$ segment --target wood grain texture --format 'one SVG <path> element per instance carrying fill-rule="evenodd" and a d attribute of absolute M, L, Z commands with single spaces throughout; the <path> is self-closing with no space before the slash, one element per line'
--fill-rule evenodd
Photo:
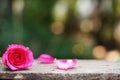
<path fill-rule="evenodd" d="M 78 63 L 74 69 L 66 70 L 62 70 L 56 69 L 56 65 L 54 64 L 41 64 L 36 61 L 35 62 L 32 67 L 31 67 L 28 69 L 20 71 L 11 71 L 0 63 L 0 80 L 120 80 L 120 62 L 111 62 L 100 60 L 79 60 Z"/>

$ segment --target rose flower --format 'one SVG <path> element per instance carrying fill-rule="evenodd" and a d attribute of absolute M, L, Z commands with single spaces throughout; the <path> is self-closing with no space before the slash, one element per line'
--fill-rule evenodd
<path fill-rule="evenodd" d="M 9 46 L 5 52 L 2 57 L 2 63 L 6 66 L 12 70 L 22 70 L 27 68 L 31 66 L 32 66 L 32 65 L 34 61 L 34 59 L 32 51 L 24 46 L 20 44 L 11 44 L 13 45 L 9 45 Z"/>

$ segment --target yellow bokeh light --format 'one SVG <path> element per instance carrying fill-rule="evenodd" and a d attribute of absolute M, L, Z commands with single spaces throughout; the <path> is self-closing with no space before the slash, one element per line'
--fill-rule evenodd
<path fill-rule="evenodd" d="M 72 48 L 72 52 L 77 55 L 79 55 L 83 53 L 83 51 L 84 47 L 80 44 L 75 44 Z"/>
<path fill-rule="evenodd" d="M 103 59 L 104 58 L 106 54 L 106 50 L 104 46 L 96 46 L 93 50 L 93 56 L 98 59 Z"/>
<path fill-rule="evenodd" d="M 113 51 L 109 51 L 106 56 L 105 59 L 105 60 L 110 61 L 117 61 L 119 56 L 119 51 L 115 50 L 111 50 Z"/>
<path fill-rule="evenodd" d="M 80 28 L 81 32 L 83 32 L 87 33 L 92 31 L 93 30 L 93 26 L 94 26 L 92 21 L 87 19 L 88 20 L 82 20 L 80 23 Z"/>
<path fill-rule="evenodd" d="M 51 31 L 56 35 L 61 35 L 64 31 L 64 26 L 62 22 L 56 21 L 58 22 L 53 22 L 51 26 Z"/>
<path fill-rule="evenodd" d="M 114 37 L 117 42 L 120 43 L 120 22 L 119 22 L 114 30 Z"/>

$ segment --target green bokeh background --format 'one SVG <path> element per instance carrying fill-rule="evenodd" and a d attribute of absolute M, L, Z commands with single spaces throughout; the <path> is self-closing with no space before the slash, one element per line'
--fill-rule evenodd
<path fill-rule="evenodd" d="M 53 9 L 55 5 L 58 1 L 63 1 L 61 0 L 23 0 L 24 2 L 24 9 L 20 16 L 19 14 L 15 15 L 12 9 L 13 2 L 16 0 L 1 0 L 0 3 L 1 8 L 0 9 L 0 57 L 3 54 L 8 46 L 9 45 L 15 43 L 19 43 L 24 45 L 28 47 L 33 51 L 35 59 L 36 58 L 41 54 L 44 53 L 52 54 L 51 55 L 57 58 L 64 58 L 62 59 L 69 58 L 89 59 L 93 59 L 94 58 L 92 52 L 94 46 L 98 45 L 102 45 L 106 47 L 108 51 L 109 50 L 117 48 L 118 50 L 120 46 L 116 45 L 116 42 L 113 36 L 113 30 L 116 26 L 115 25 L 119 20 L 119 9 L 117 12 L 117 8 L 119 8 L 120 3 L 117 3 L 117 0 L 110 0 L 112 3 L 113 4 L 110 13 L 106 11 L 107 12 L 101 11 L 100 13 L 101 14 L 96 17 L 99 18 L 101 24 L 101 28 L 96 32 L 85 33 L 81 33 L 81 35 L 92 35 L 93 38 L 94 36 L 94 42 L 89 45 L 86 46 L 87 42 L 83 40 L 83 42 L 79 42 L 80 45 L 85 47 L 82 47 L 84 48 L 78 50 L 77 52 L 81 54 L 76 55 L 72 50 L 74 45 L 79 43 L 76 43 L 75 39 L 72 34 L 73 34 L 79 31 L 78 30 L 76 27 L 73 26 L 79 25 L 77 23 L 82 20 L 82 18 L 78 19 L 78 15 L 75 14 L 75 5 L 74 3 L 78 1 L 76 0 L 65 0 L 69 4 L 69 9 L 67 14 L 67 18 L 65 22 L 63 23 L 65 26 L 65 30 L 63 34 L 59 35 L 55 35 L 51 30 L 51 24 L 55 21 L 53 13 Z M 101 3 L 107 0 L 95 0 L 99 2 L 98 7 L 102 6 Z M 107 31 L 107 34 L 111 34 L 110 35 L 106 35 L 106 33 Z M 106 25 L 110 27 L 106 28 Z M 100 9 L 97 12 L 99 13 Z"/>

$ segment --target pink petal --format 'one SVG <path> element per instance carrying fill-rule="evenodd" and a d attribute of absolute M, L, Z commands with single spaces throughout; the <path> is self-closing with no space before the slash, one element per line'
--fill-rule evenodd
<path fill-rule="evenodd" d="M 12 65 L 7 61 L 7 64 L 11 70 L 20 70 L 17 68 Z"/>
<path fill-rule="evenodd" d="M 56 63 L 57 68 L 62 70 L 66 70 L 74 68 L 77 63 L 77 59 L 73 59 L 71 60 L 58 60 Z"/>
<path fill-rule="evenodd" d="M 47 54 L 41 54 L 38 59 L 39 62 L 47 64 L 50 64 L 54 62 L 55 58 L 54 59 L 51 55 Z"/>
<path fill-rule="evenodd" d="M 4 53 L 2 57 L 2 62 L 6 67 L 7 65 L 6 54 Z"/>

